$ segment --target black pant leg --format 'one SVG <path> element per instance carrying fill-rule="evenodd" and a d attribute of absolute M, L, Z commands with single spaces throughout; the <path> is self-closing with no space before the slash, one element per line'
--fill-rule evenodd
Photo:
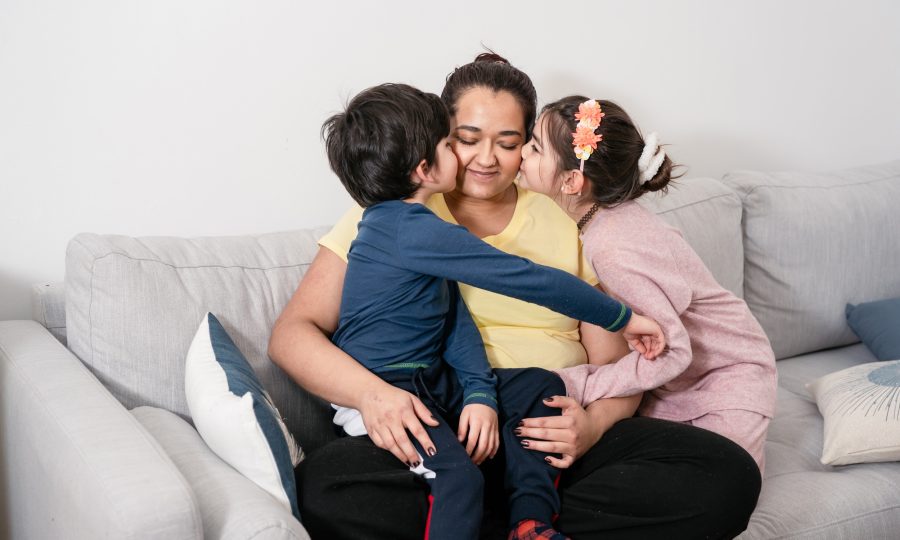
<path fill-rule="evenodd" d="M 423 478 L 413 473 L 392 454 L 375 446 L 367 436 L 340 438 L 311 453 L 296 470 L 299 503 L 302 522 L 313 539 L 357 540 L 362 539 L 405 540 L 419 540 L 423 537 L 428 510 L 429 487 Z"/>
<path fill-rule="evenodd" d="M 709 431 L 683 424 L 650 418 L 628 418 L 614 425 L 592 449 L 562 475 L 560 483 L 561 511 L 556 528 L 577 540 L 601 539 L 671 539 L 732 538 L 744 530 L 757 501 L 761 485 L 759 470 L 751 456 L 739 446 L 726 438 Z"/>

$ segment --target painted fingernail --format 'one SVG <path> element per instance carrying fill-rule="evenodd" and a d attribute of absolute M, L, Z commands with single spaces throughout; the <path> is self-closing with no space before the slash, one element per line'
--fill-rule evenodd
<path fill-rule="evenodd" d="M 553 401 L 553 397 L 548 397 L 543 399 L 544 402 L 549 402 Z"/>
<path fill-rule="evenodd" d="M 412 468 L 411 462 L 407 461 L 404 463 L 406 464 L 408 468 Z"/>
<path fill-rule="evenodd" d="M 549 464 L 551 463 L 551 461 L 549 457 L 545 457 L 544 460 L 546 462 Z"/>
<path fill-rule="evenodd" d="M 521 441 L 521 445 L 524 447 L 528 447 L 529 446 L 529 442 L 530 441 L 525 440 Z"/>
<path fill-rule="evenodd" d="M 433 447 L 429 447 L 427 450 L 427 454 L 430 456 L 434 456 L 436 453 L 436 449 Z"/>
<path fill-rule="evenodd" d="M 514 431 L 514 432 L 517 436 L 521 436 L 523 431 L 522 428 L 516 428 Z"/>
<path fill-rule="evenodd" d="M 417 461 L 413 463 L 413 468 L 419 467 L 420 463 L 421 462 Z"/>
<path fill-rule="evenodd" d="M 520 426 L 524 426 L 524 421 L 519 421 L 517 425 Z"/>

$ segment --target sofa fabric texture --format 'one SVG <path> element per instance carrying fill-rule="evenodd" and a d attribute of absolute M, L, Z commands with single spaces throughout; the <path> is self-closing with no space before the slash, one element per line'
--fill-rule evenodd
<path fill-rule="evenodd" d="M 194 539 L 202 532 L 199 510 L 190 485 L 175 467 L 166 451 L 121 405 L 75 357 L 35 321 L 0 321 L 0 434 L 3 489 L 8 495 L 0 525 L 0 536 L 12 538 L 81 539 L 112 538 L 125 540 L 143 538 Z"/>
<path fill-rule="evenodd" d="M 207 311 L 216 313 L 285 417 L 290 431 L 310 450 L 333 438 L 328 405 L 304 391 L 267 357 L 267 343 L 273 324 L 295 289 L 317 250 L 316 240 L 326 230 L 322 229 L 239 237 L 183 238 L 138 238 L 79 234 L 69 242 L 66 259 L 66 328 L 69 347 L 126 408 L 148 405 L 170 410 L 186 419 L 190 418 L 184 389 L 185 359 L 199 321 Z"/>
<path fill-rule="evenodd" d="M 309 539 L 308 534 L 287 508 L 274 502 L 271 496 L 220 459 L 208 448 L 198 433 L 190 424 L 171 412 L 157 408 L 144 406 L 133 409 L 131 413 L 144 428 L 156 438 L 191 485 L 195 494 L 203 524 L 203 539 L 208 540 L 242 540 Z"/>
<path fill-rule="evenodd" d="M 846 304 L 900 296 L 900 248 L 898 240 L 900 217 L 897 207 L 900 196 L 900 161 L 830 173 L 764 172 L 743 171 L 727 174 L 722 181 L 737 192 L 743 203 L 743 236 L 745 263 L 745 299 L 769 337 L 777 358 L 784 358 L 818 350 L 850 344 L 859 341 L 846 322 L 844 311 Z"/>

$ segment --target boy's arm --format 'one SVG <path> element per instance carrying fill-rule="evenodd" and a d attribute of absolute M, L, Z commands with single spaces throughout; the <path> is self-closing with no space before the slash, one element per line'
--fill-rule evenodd
<path fill-rule="evenodd" d="M 564 271 L 534 263 L 527 259 L 505 253 L 480 240 L 462 227 L 444 222 L 420 204 L 412 206 L 401 219 L 397 241 L 404 265 L 414 271 L 468 284 L 486 290 L 541 305 L 562 314 L 597 325 L 608 331 L 616 332 L 626 326 L 631 316 L 631 309 Z"/>
<path fill-rule="evenodd" d="M 482 404 L 490 407 L 496 411 L 498 407 L 497 403 L 496 386 L 497 380 L 491 369 L 485 353 L 482 338 L 459 292 L 458 285 L 452 281 L 447 281 L 450 297 L 451 307 L 447 322 L 447 330 L 442 357 L 456 372 L 464 393 L 464 405 L 475 404 Z"/>

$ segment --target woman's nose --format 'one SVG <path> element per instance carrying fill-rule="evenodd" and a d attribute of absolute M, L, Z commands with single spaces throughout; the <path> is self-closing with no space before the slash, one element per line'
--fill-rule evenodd
<path fill-rule="evenodd" d="M 484 141 L 479 149 L 476 159 L 479 165 L 485 167 L 491 167 L 497 164 L 497 160 L 494 151 L 494 146 L 487 141 Z"/>

